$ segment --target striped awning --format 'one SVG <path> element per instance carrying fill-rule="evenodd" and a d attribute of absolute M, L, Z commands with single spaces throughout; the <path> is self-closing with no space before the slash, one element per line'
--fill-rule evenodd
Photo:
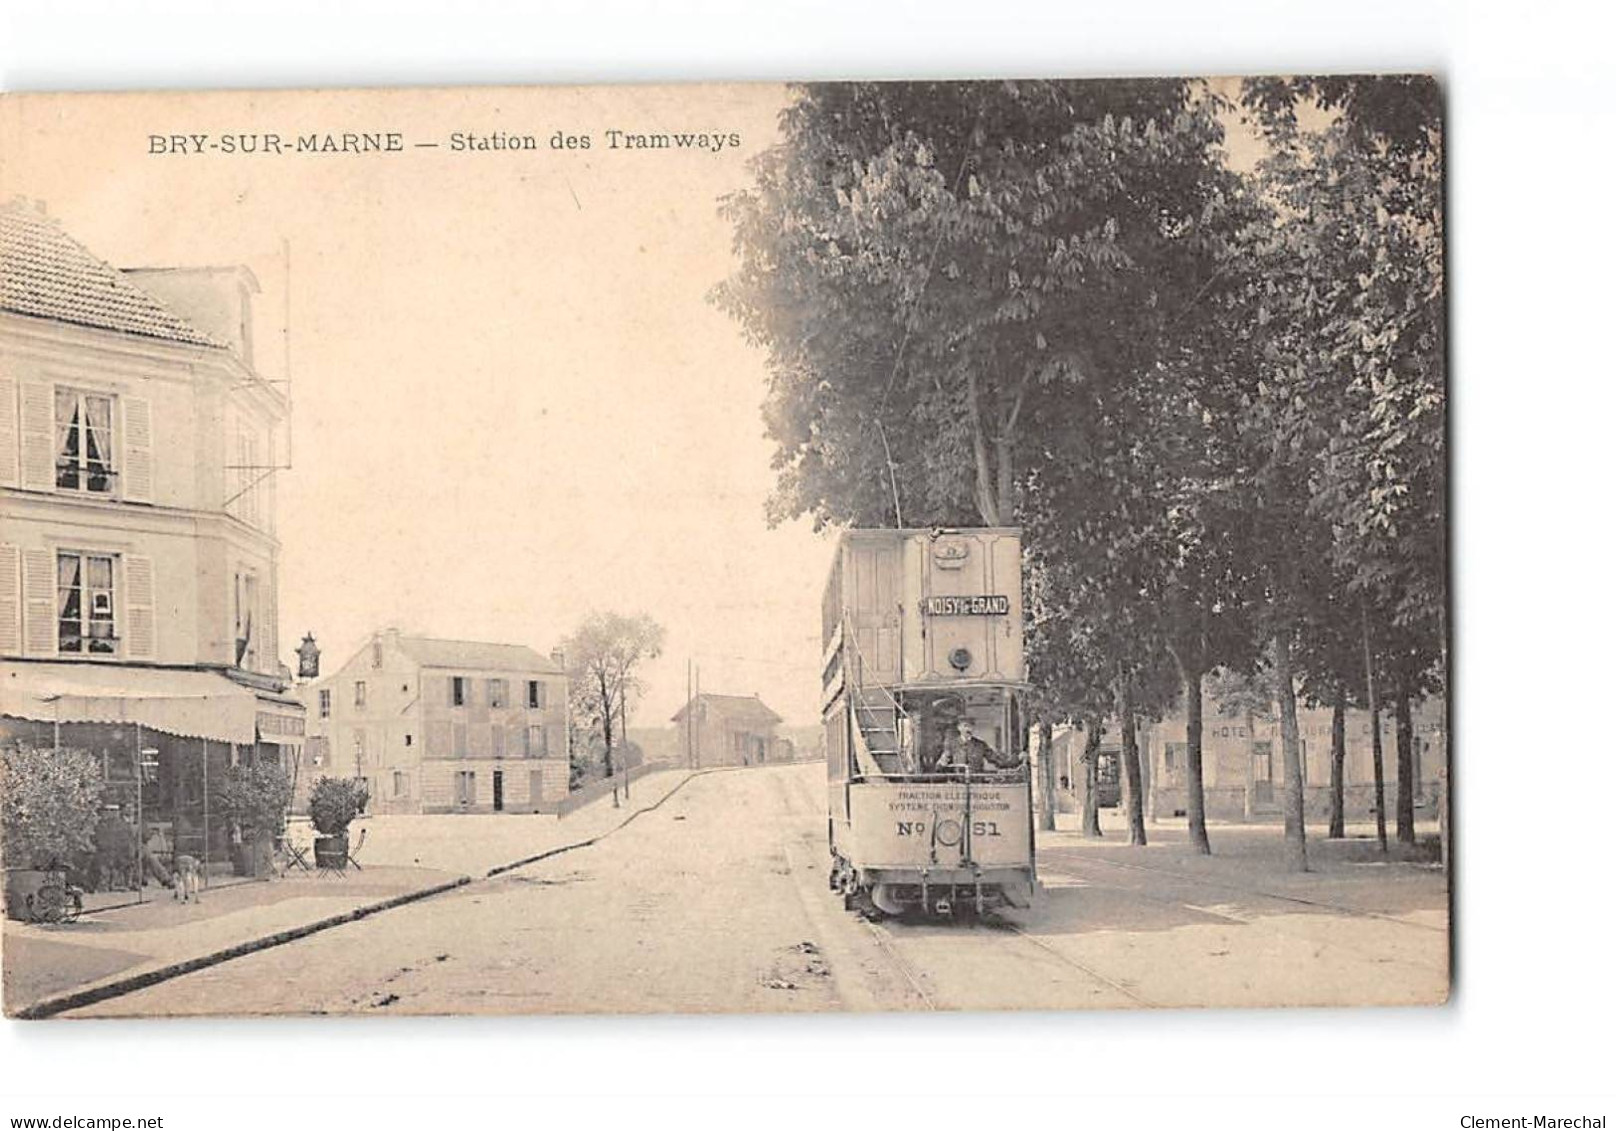
<path fill-rule="evenodd" d="M 137 724 L 179 736 L 246 744 L 256 741 L 260 703 L 253 691 L 212 672 L 88 663 L 0 663 L 0 714 L 39 722 Z"/>

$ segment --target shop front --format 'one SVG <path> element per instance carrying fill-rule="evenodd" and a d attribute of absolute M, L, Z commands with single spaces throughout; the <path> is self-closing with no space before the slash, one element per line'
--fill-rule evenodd
<path fill-rule="evenodd" d="M 0 744 L 86 750 L 101 763 L 103 821 L 123 821 L 149 853 L 143 853 L 138 871 L 156 870 L 181 854 L 201 861 L 208 872 L 229 871 L 232 861 L 232 829 L 214 810 L 217 787 L 233 765 L 268 757 L 284 762 L 284 740 L 294 723 L 278 716 L 295 709 L 297 729 L 301 729 L 301 710 L 276 701 L 267 705 L 271 735 L 262 735 L 259 695 L 216 674 L 204 671 L 44 663 L 7 664 L 0 668 Z"/>

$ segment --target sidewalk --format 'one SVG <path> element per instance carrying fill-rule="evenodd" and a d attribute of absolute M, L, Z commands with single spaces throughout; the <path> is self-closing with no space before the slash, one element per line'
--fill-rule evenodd
<path fill-rule="evenodd" d="M 689 777 L 689 770 L 674 769 L 650 772 L 632 782 L 629 800 L 615 809 L 609 793 L 562 817 L 548 814 L 448 814 L 363 817 L 353 827 L 349 836 L 357 838 L 361 829 L 366 830 L 366 840 L 359 859 L 363 862 L 402 867 L 422 867 L 482 878 L 492 869 L 601 834 L 634 812 L 657 803 Z"/>
<path fill-rule="evenodd" d="M 299 871 L 264 881 L 216 880 L 197 903 L 178 903 L 166 889 L 148 888 L 148 903 L 131 903 L 135 892 L 118 892 L 90 898 L 84 915 L 72 924 L 44 925 L 5 921 L 0 952 L 5 1014 L 11 1016 L 71 994 L 109 990 L 133 979 L 148 984 L 230 957 L 265 948 L 342 921 L 485 877 L 491 871 L 597 838 L 662 801 L 690 777 L 688 770 L 669 770 L 633 782 L 630 801 L 615 809 L 609 794 L 562 818 L 539 815 L 374 817 L 355 825 L 370 829 L 358 858 L 363 868 L 338 879 Z"/>
<path fill-rule="evenodd" d="M 1189 843 L 1187 821 L 1181 818 L 1146 824 L 1147 845 L 1129 846 L 1125 814 L 1118 810 L 1101 810 L 1102 839 L 1085 839 L 1075 826 L 1038 834 L 1039 865 L 1058 871 L 1063 860 L 1079 863 L 1092 860 L 1174 874 L 1246 891 L 1260 891 L 1287 898 L 1324 901 L 1359 912 L 1446 923 L 1449 885 L 1432 846 L 1438 831 L 1435 822 L 1416 822 L 1417 843 L 1414 847 L 1398 844 L 1392 828 L 1387 854 L 1380 854 L 1373 823 L 1348 823 L 1344 840 L 1327 839 L 1323 825 L 1307 827 L 1308 872 L 1291 871 L 1282 825 L 1273 823 L 1212 823 L 1207 827 L 1213 855 L 1200 855 Z"/>

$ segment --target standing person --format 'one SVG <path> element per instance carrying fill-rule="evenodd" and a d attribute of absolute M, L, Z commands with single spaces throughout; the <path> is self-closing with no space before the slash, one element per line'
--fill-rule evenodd
<path fill-rule="evenodd" d="M 972 773 L 980 773 L 989 765 L 1002 769 L 1017 768 L 1021 763 L 1020 757 L 1013 753 L 1001 754 L 974 734 L 974 726 L 968 718 L 962 718 L 957 724 L 955 730 L 945 741 L 939 762 L 939 766 L 950 766 L 968 769 Z"/>
<path fill-rule="evenodd" d="M 173 857 L 173 845 L 160 825 L 152 828 L 142 851 L 145 870 L 164 887 L 173 887 L 173 878 L 169 868 Z"/>

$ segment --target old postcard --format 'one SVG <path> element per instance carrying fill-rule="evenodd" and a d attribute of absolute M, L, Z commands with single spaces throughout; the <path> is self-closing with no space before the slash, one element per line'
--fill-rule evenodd
<path fill-rule="evenodd" d="M 972 1010 L 1438 1004 L 1449 996 L 1447 456 L 1442 98 L 1428 77 L 1327 77 L 23 95 L 0 97 L 0 781 L 4 808 L 4 1006 L 11 1017 Z"/>

